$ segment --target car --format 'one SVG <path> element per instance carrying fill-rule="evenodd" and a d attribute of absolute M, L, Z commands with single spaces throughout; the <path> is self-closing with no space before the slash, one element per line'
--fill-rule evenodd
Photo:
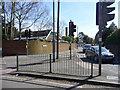
<path fill-rule="evenodd" d="M 92 44 L 85 44 L 83 48 L 83 52 L 84 54 L 86 50 L 89 49 L 90 49 L 91 45 Z"/>
<path fill-rule="evenodd" d="M 99 55 L 99 46 L 90 46 L 92 47 L 88 50 L 86 50 L 85 54 L 87 58 L 89 58 L 93 57 L 94 61 L 97 61 L 98 63 Z M 101 47 L 101 54 L 102 62 L 112 62 L 113 61 L 115 57 L 114 54 L 113 54 L 108 50 L 104 47 Z"/>

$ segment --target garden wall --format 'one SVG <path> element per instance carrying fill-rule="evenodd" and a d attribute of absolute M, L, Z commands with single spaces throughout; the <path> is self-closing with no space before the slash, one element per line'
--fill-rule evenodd
<path fill-rule="evenodd" d="M 26 41 L 25 40 L 17 41 L 9 40 L 5 40 L 7 41 L 3 41 L 2 44 L 2 54 L 5 55 L 11 55 L 22 54 L 26 54 L 27 49 L 26 48 Z M 51 42 L 43 41 L 35 40 L 31 40 L 29 41 L 28 42 L 28 54 L 35 54 L 48 53 L 52 53 L 53 49 L 53 43 Z M 69 50 L 69 43 L 59 43 L 59 51 L 65 51 Z M 74 42 L 74 44 L 72 44 L 72 49 L 77 48 L 77 46 Z M 57 49 L 57 45 L 55 42 L 55 51 Z"/>

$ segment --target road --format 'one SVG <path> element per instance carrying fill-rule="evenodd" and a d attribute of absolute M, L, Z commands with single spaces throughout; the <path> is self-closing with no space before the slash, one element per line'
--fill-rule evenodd
<path fill-rule="evenodd" d="M 71 82 L 62 80 L 58 80 L 46 79 L 36 78 L 23 76 L 7 75 L 8 74 L 2 76 L 2 80 L 1 79 L 0 81 L 2 81 L 2 89 L 3 88 L 48 88 L 61 89 L 66 90 L 64 89 L 68 89 L 83 88 L 113 88 L 109 86 L 96 85 L 88 84 L 87 84 L 75 82 Z"/>

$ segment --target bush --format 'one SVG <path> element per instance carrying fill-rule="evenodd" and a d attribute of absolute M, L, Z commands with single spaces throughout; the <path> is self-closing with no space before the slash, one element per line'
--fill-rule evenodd
<path fill-rule="evenodd" d="M 120 44 L 120 29 L 118 29 L 116 30 L 109 35 L 106 39 L 105 42 L 105 44 Z"/>

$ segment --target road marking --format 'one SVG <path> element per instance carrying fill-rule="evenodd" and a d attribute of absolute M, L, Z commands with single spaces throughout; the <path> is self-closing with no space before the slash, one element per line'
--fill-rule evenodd
<path fill-rule="evenodd" d="M 112 80 L 118 80 L 118 77 L 116 76 L 107 76 L 106 75 L 107 79 Z"/>

